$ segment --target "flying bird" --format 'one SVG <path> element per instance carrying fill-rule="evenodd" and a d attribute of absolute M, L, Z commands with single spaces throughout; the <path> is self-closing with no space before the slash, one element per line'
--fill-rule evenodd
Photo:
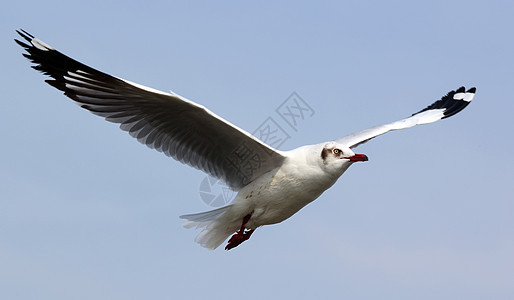
<path fill-rule="evenodd" d="M 160 91 L 104 73 L 79 62 L 61 53 L 22 29 L 17 33 L 26 41 L 14 40 L 27 51 L 23 55 L 33 63 L 33 68 L 50 77 L 46 82 L 61 91 L 83 108 L 112 122 L 120 124 L 120 128 L 144 144 L 225 182 L 237 195 L 231 204 L 210 211 L 179 216 L 187 221 L 183 225 L 188 228 L 203 228 L 194 241 L 207 248 L 215 249 L 230 237 L 225 249 L 230 250 L 248 239 L 259 226 L 279 223 L 287 219 L 318 197 L 335 183 L 342 174 L 354 163 L 368 161 L 367 155 L 354 153 L 352 149 L 378 136 L 393 130 L 409 128 L 416 125 L 430 123 L 455 115 L 466 107 L 473 99 L 476 88 L 465 89 L 461 87 L 448 93 L 434 103 L 405 119 L 355 132 L 339 139 L 318 144 L 303 146 L 286 152 L 274 149 L 200 105 L 175 94 Z"/>

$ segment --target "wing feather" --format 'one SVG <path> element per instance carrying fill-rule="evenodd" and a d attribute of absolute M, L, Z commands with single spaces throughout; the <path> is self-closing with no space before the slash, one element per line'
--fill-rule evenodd
<path fill-rule="evenodd" d="M 472 100 L 477 89 L 474 87 L 466 91 L 463 86 L 458 89 L 450 92 L 439 100 L 407 118 L 394 122 L 365 129 L 348 135 L 336 141 L 351 148 L 354 148 L 368 141 L 373 138 L 386 133 L 390 131 L 409 128 L 418 125 L 430 123 L 453 116 L 464 109 Z"/>
<path fill-rule="evenodd" d="M 83 108 L 112 122 L 120 124 L 120 128 L 125 131 L 142 143 L 152 148 L 224 181 L 234 190 L 238 190 L 259 176 L 274 169 L 282 164 L 284 157 L 281 153 L 253 137 L 248 133 L 217 116 L 204 107 L 177 95 L 163 92 L 106 74 L 81 63 L 59 52 L 26 32 L 22 30 L 17 32 L 27 43 L 15 39 L 15 41 L 28 52 L 23 55 L 35 64 L 33 68 L 53 78 L 45 81 L 50 85 L 64 92 L 66 96 L 74 100 Z M 256 158 L 258 163 L 253 162 Z"/>

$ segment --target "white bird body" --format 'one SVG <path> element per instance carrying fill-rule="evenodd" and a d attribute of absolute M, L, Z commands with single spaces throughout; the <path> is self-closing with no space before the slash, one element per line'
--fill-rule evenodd
<path fill-rule="evenodd" d="M 22 30 L 17 32 L 30 44 L 14 40 L 29 53 L 23 55 L 37 65 L 32 67 L 53 78 L 45 82 L 58 89 L 85 109 L 104 118 L 108 121 L 120 124 L 120 128 L 146 145 L 223 181 L 238 194 L 230 205 L 206 212 L 181 216 L 186 221 L 185 226 L 203 228 L 195 240 L 206 248 L 214 249 L 234 233 L 225 249 L 230 250 L 248 239 L 257 227 L 279 223 L 287 219 L 318 197 L 335 183 L 338 179 L 354 162 L 367 161 L 367 156 L 353 153 L 352 149 L 375 137 L 391 131 L 434 122 L 451 116 L 463 110 L 472 100 L 476 90 L 472 88 L 466 91 L 463 87 L 449 93 L 433 104 L 405 119 L 355 132 L 335 141 L 305 146 L 289 151 L 279 151 L 254 138 L 247 132 L 224 120 L 204 107 L 173 93 L 166 93 L 106 74 L 70 58 Z"/>
<path fill-rule="evenodd" d="M 264 174 L 240 190 L 231 205 L 225 207 L 225 212 L 217 218 L 199 221 L 195 221 L 195 217 L 203 214 L 198 214 L 181 216 L 183 219 L 192 219 L 185 223 L 185 227 L 206 227 L 205 231 L 197 237 L 196 241 L 206 248 L 215 249 L 229 236 L 240 228 L 243 217 L 247 215 L 252 215 L 245 227 L 249 229 L 255 229 L 261 226 L 279 223 L 287 219 L 311 202 L 318 198 L 323 192 L 332 186 L 354 161 L 339 158 L 332 163 L 325 163 L 320 154 L 325 147 L 332 148 L 337 147 L 334 142 L 322 144 L 303 146 L 290 151 L 281 152 L 286 158 L 281 166 Z M 353 152 L 348 148 L 343 150 L 346 157 L 355 156 Z"/>
<path fill-rule="evenodd" d="M 312 146 L 305 146 L 286 152 L 287 157 L 283 165 L 274 172 L 270 172 L 262 176 L 257 180 L 244 188 L 239 193 L 234 203 L 235 205 L 238 201 L 251 200 L 254 211 L 250 220 L 248 227 L 253 229 L 263 225 L 279 223 L 290 217 L 302 208 L 319 197 L 324 191 L 331 187 L 349 166 L 353 162 L 347 161 L 343 163 L 335 172 L 330 172 L 324 169 L 320 153 L 322 149 L 321 145 L 314 145 Z"/>

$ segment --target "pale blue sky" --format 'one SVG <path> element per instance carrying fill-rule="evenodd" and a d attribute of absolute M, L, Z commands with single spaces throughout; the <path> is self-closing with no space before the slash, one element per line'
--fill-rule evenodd
<path fill-rule="evenodd" d="M 241 3 L 237 1 L 144 2 L 122 1 L 10 1 L 2 6 L 0 17 L 2 48 L 2 71 L 0 191 L 0 299 L 8 299 L 314 299 L 514 299 L 514 184 L 513 102 L 510 90 L 514 82 L 513 1 L 438 1 L 294 1 Z M 368 155 L 371 161 L 354 165 L 330 190 L 284 223 L 258 229 L 249 241 L 232 251 L 207 251 L 192 241 L 197 232 L 182 228 L 178 215 L 211 209 L 198 196 L 204 174 L 143 146 L 110 123 L 83 110 L 43 81 L 44 77 L 31 69 L 13 40 L 17 28 L 23 28 L 59 50 L 91 66 L 126 79 L 163 90 L 172 90 L 207 107 L 245 130 L 254 131 L 294 91 L 312 107 L 316 114 L 302 122 L 282 149 L 335 139 L 354 131 L 410 115 L 458 86 L 478 86 L 475 101 L 458 116 L 433 124 L 387 134 L 356 149 Z"/>

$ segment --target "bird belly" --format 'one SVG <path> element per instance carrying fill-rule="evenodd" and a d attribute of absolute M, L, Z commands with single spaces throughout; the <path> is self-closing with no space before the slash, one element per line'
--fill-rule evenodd
<path fill-rule="evenodd" d="M 279 223 L 290 217 L 302 208 L 317 198 L 336 181 L 320 180 L 316 178 L 306 178 L 297 173 L 283 172 L 269 173 L 269 176 L 263 176 L 240 190 L 236 199 L 233 204 L 235 209 L 251 214 L 251 218 L 247 224 L 247 228 L 256 228 L 260 226 Z"/>

